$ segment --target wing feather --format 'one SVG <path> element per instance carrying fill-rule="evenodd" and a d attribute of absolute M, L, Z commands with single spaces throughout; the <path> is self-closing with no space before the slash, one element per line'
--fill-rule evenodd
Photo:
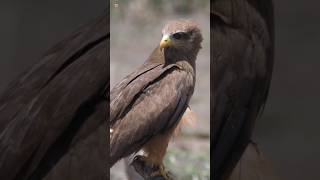
<path fill-rule="evenodd" d="M 156 68 L 150 71 L 151 74 L 155 73 L 158 77 L 155 79 L 142 76 L 138 77 L 134 82 L 126 87 L 123 92 L 133 93 L 127 96 L 121 96 L 122 98 L 126 98 L 130 97 L 128 101 L 124 100 L 127 107 L 127 111 L 124 111 L 112 125 L 113 132 L 110 143 L 110 148 L 111 163 L 112 165 L 118 160 L 139 150 L 150 138 L 171 128 L 178 122 L 186 108 L 193 91 L 194 84 L 193 75 L 181 69 L 174 65 L 167 69 L 159 70 Z M 143 88 L 141 89 L 134 89 L 130 86 L 138 86 Z M 162 70 L 163 72 L 159 74 Z M 152 81 L 147 81 L 152 79 Z M 140 83 L 140 85 L 135 85 Z M 130 98 L 135 97 L 134 99 Z"/>
<path fill-rule="evenodd" d="M 164 68 L 162 64 L 156 63 L 149 63 L 147 62 L 135 71 L 129 75 L 112 89 L 111 93 L 110 114 L 110 123 L 113 124 L 126 109 L 129 104 L 134 98 L 136 94 L 143 89 L 148 85 L 148 83 L 153 81 L 157 78 L 163 73 L 167 70 L 174 66 L 175 65 L 169 65 L 165 67 Z"/>
<path fill-rule="evenodd" d="M 103 152 L 106 142 L 101 129 L 106 126 L 105 118 L 107 113 L 105 107 L 107 103 L 102 94 L 109 84 L 108 69 L 108 50 L 109 34 L 107 24 L 109 13 L 105 12 L 103 16 L 84 26 L 67 38 L 48 51 L 38 63 L 14 82 L 0 98 L 0 179 L 10 180 L 15 179 L 44 179 L 46 175 L 51 174 L 52 179 L 78 179 L 106 177 L 105 169 L 101 168 L 106 161 L 107 157 Z M 95 146 L 95 149 L 90 151 L 92 154 L 85 153 L 89 150 L 84 144 Z M 69 158 L 76 153 L 79 158 Z M 67 172 L 62 170 L 68 165 Z M 85 166 L 87 170 L 80 172 Z M 88 138 L 92 135 L 96 138 Z M 71 167 L 70 164 L 78 164 Z M 88 166 L 97 168 L 87 168 Z M 99 128 L 99 132 L 95 131 Z"/>
<path fill-rule="evenodd" d="M 213 37 L 211 43 L 211 49 L 212 72 L 211 77 L 213 81 L 211 89 L 213 101 L 212 112 L 212 136 L 211 138 L 214 179 L 222 179 L 228 176 L 237 163 L 249 142 L 252 134 L 255 121 L 266 100 L 271 78 L 273 60 L 272 27 L 269 27 L 272 16 L 267 16 L 259 11 L 262 6 L 258 8 L 258 2 L 254 5 L 246 1 L 217 0 L 213 5 L 211 11 L 211 37 Z M 273 9 L 270 5 L 264 7 L 266 13 L 268 8 Z"/>

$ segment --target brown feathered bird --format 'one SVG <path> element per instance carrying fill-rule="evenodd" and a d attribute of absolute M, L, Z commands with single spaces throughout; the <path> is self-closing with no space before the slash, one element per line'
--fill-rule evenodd
<path fill-rule="evenodd" d="M 273 63 L 273 8 L 271 0 L 216 0 L 211 3 L 211 92 L 211 151 L 213 175 L 213 179 L 218 180 L 224 180 L 229 177 L 233 169 L 241 157 L 250 141 L 256 119 L 262 110 L 267 98 L 272 73 Z"/>
<path fill-rule="evenodd" d="M 142 149 L 145 153 L 144 157 L 139 156 L 140 160 L 158 167 L 159 173 L 153 173 L 153 175 L 161 175 L 166 177 L 162 163 L 169 141 L 172 135 L 187 107 L 194 90 L 195 82 L 195 62 L 198 52 L 201 47 L 202 37 L 200 30 L 195 22 L 188 20 L 178 20 L 169 22 L 162 30 L 163 36 L 159 46 L 157 46 L 145 63 L 135 71 L 129 75 L 113 88 L 110 95 L 110 127 L 112 132 L 110 142 L 110 167 L 119 160 Z"/>
<path fill-rule="evenodd" d="M 39 62 L 26 73 L 21 75 L 4 93 L 0 98 L 0 179 L 5 180 L 55 180 L 59 179 L 96 180 L 104 180 L 109 178 L 106 168 L 108 154 L 106 136 L 108 103 L 107 99 L 109 91 L 109 60 L 109 12 L 105 12 L 102 16 L 85 25 L 45 53 Z"/>

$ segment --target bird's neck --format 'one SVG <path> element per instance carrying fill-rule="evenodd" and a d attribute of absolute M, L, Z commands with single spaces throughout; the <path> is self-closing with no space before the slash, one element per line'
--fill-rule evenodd
<path fill-rule="evenodd" d="M 166 65 L 171 64 L 176 64 L 183 68 L 192 68 L 195 73 L 195 62 L 197 54 L 197 52 L 180 53 L 170 52 L 169 54 L 165 52 L 160 50 L 158 46 L 152 53 L 149 57 L 146 62 L 149 63 L 157 63 Z"/>
<path fill-rule="evenodd" d="M 174 64 L 172 63 L 179 65 L 180 67 L 187 68 L 191 67 L 193 70 L 194 72 L 195 70 L 195 63 L 197 54 L 192 52 L 188 52 L 184 53 L 174 51 L 171 51 L 167 52 L 163 52 L 164 56 L 164 60 L 165 64 Z"/>

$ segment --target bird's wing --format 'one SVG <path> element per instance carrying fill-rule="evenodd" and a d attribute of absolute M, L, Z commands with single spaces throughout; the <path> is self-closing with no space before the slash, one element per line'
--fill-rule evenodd
<path fill-rule="evenodd" d="M 136 94 L 151 82 L 161 75 L 164 72 L 172 67 L 174 65 L 168 65 L 170 66 L 163 67 L 163 65 L 159 63 L 150 63 L 146 62 L 136 70 L 132 73 L 123 79 L 121 82 L 114 86 L 110 93 L 110 123 L 113 124 L 122 113 L 129 104 Z M 126 87 L 131 87 L 129 88 Z"/>
<path fill-rule="evenodd" d="M 87 166 L 97 167 L 104 166 L 107 156 L 102 153 L 107 145 L 105 139 L 97 136 L 102 135 L 100 130 L 98 135 L 95 131 L 106 125 L 106 111 L 107 102 L 104 94 L 109 83 L 108 70 L 108 41 L 109 37 L 108 28 L 109 13 L 105 12 L 104 16 L 84 26 L 66 39 L 55 46 L 46 53 L 41 60 L 26 73 L 21 76 L 0 98 L 0 179 L 10 180 L 15 179 L 23 180 L 28 179 L 36 180 L 51 177 L 55 179 L 83 179 L 87 177 L 98 178 L 107 175 L 104 168 L 87 168 Z M 89 153 L 88 147 L 84 146 L 85 142 L 95 147 Z M 70 159 L 70 150 L 79 157 Z M 78 166 L 69 166 L 76 163 Z M 97 138 L 89 138 L 93 135 Z"/>
<path fill-rule="evenodd" d="M 126 96 L 122 96 L 124 104 L 126 110 L 119 116 L 119 118 L 112 126 L 113 131 L 110 142 L 110 148 L 111 166 L 120 159 L 137 151 L 151 138 L 158 133 L 162 133 L 171 128 L 178 122 L 186 108 L 194 87 L 193 76 L 183 70 L 181 70 L 175 65 L 158 74 L 159 69 L 154 69 L 144 76 L 139 76 L 122 91 L 130 94 Z M 146 76 L 153 76 L 153 71 L 158 76 L 154 79 Z M 135 90 L 135 86 L 143 87 Z"/>
<path fill-rule="evenodd" d="M 211 115 L 212 123 L 212 135 L 211 139 L 212 147 L 213 173 L 214 179 L 221 179 L 231 173 L 232 170 L 240 158 L 250 140 L 254 125 L 254 123 L 266 100 L 271 77 L 273 60 L 273 52 L 272 33 L 269 29 L 268 24 L 256 7 L 245 1 L 233 1 L 229 0 L 225 1 L 221 0 L 217 0 L 212 4 L 211 23 L 211 60 L 212 69 L 211 78 L 214 83 L 211 83 L 212 111 Z M 264 8 L 272 8 L 269 5 Z"/>

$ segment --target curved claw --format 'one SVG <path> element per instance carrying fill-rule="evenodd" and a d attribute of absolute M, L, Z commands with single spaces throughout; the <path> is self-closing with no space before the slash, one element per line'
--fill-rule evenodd
<path fill-rule="evenodd" d="M 157 168 L 159 169 L 151 173 L 153 174 L 149 175 L 154 178 L 151 179 L 156 179 L 158 180 L 158 178 L 165 180 L 173 180 L 169 173 L 166 171 L 164 165 L 161 165 Z"/>
<path fill-rule="evenodd" d="M 141 175 L 144 179 L 149 180 L 173 180 L 173 179 L 170 173 L 166 171 L 165 172 L 165 167 L 162 165 L 158 165 L 154 164 L 149 161 L 148 161 L 147 157 L 139 155 L 138 155 L 136 156 L 135 156 L 131 164 L 133 166 L 137 173 Z"/>

